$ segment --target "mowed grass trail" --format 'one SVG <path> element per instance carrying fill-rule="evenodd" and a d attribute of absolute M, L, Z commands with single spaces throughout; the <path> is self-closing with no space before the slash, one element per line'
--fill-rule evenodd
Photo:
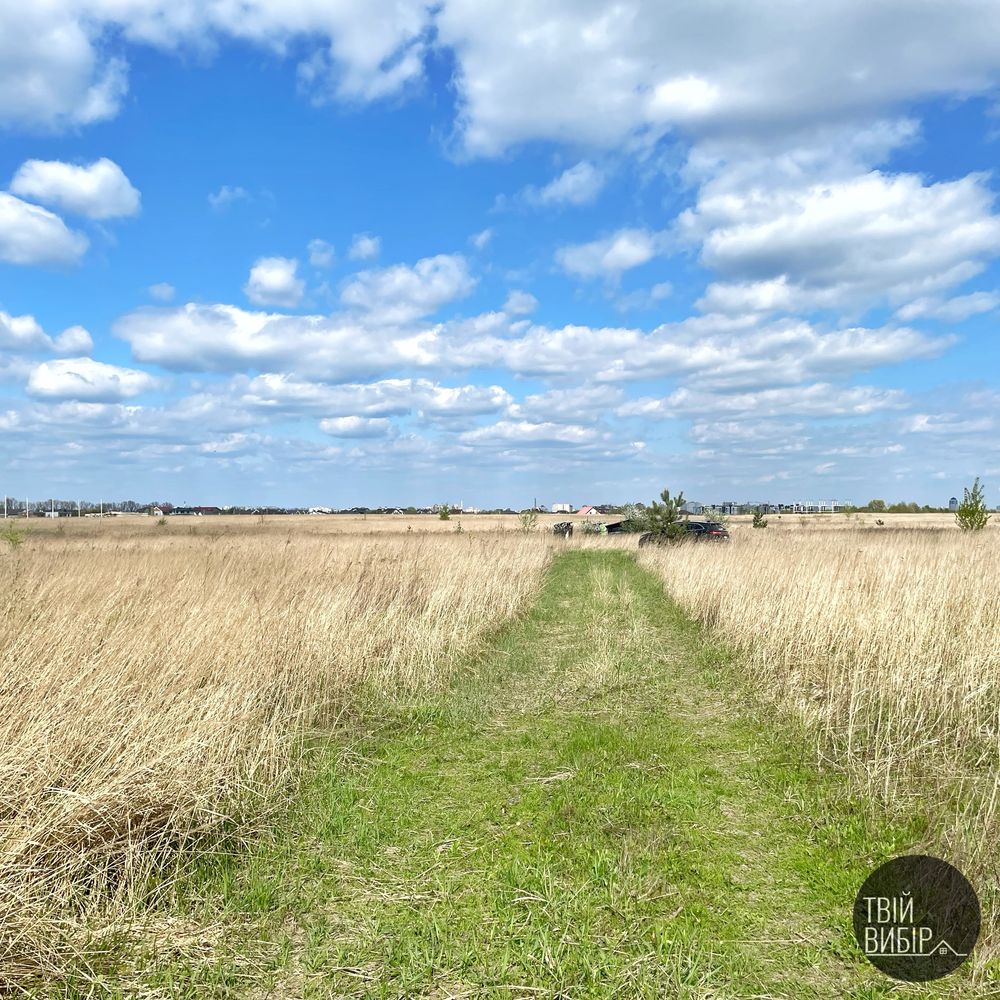
<path fill-rule="evenodd" d="M 850 937 L 850 910 L 857 887 L 876 863 L 910 848 L 920 828 L 876 827 L 830 777 L 819 777 L 796 734 L 742 702 L 726 659 L 670 602 L 659 583 L 624 551 L 571 549 L 557 559 L 534 610 L 494 640 L 447 693 L 391 708 L 349 747 L 341 739 L 324 748 L 299 801 L 281 826 L 240 854 L 206 863 L 176 886 L 161 945 L 104 977 L 99 989 L 127 996 L 202 997 L 608 997 L 773 998 L 990 995 L 962 974 L 925 989 L 895 985 L 863 962 Z"/>

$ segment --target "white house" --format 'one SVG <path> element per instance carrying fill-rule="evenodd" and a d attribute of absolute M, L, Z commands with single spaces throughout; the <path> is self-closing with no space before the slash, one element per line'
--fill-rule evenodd
<path fill-rule="evenodd" d="M 554 513 L 572 513 L 573 509 L 572 505 L 568 503 L 553 503 L 550 510 Z"/>

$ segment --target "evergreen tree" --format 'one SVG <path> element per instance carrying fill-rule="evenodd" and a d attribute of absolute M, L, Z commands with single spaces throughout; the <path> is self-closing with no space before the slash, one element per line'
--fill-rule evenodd
<path fill-rule="evenodd" d="M 676 497 L 671 497 L 669 490 L 665 488 L 661 493 L 659 502 L 654 500 L 647 509 L 646 514 L 648 529 L 657 535 L 661 535 L 671 539 L 682 538 L 686 534 L 681 510 L 685 502 L 682 491 L 677 493 Z"/>

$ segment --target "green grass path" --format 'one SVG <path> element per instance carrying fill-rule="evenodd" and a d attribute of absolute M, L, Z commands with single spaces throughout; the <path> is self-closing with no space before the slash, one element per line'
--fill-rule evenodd
<path fill-rule="evenodd" d="M 857 887 L 876 862 L 907 849 L 916 830 L 874 829 L 831 778 L 819 778 L 803 745 L 736 695 L 730 666 L 665 596 L 659 583 L 623 551 L 570 550 L 558 558 L 533 611 L 491 642 L 447 692 L 387 710 L 357 742 L 331 741 L 287 823 L 237 857 L 213 863 L 179 885 L 173 906 L 218 930 L 208 949 L 167 948 L 146 956 L 137 993 L 174 997 L 599 997 L 781 998 L 977 995 L 970 984 L 919 991 L 895 986 L 861 961 L 849 935 L 850 906 Z"/>

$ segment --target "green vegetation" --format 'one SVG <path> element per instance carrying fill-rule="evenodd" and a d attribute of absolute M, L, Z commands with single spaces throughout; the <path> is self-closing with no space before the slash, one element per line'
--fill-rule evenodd
<path fill-rule="evenodd" d="M 4 523 L 0 530 L 0 539 L 8 544 L 11 549 L 17 549 L 25 542 L 30 532 L 30 528 L 22 528 L 12 522 L 10 524 Z"/>
<path fill-rule="evenodd" d="M 974 480 L 973 487 L 964 489 L 964 497 L 956 513 L 956 521 L 962 532 L 970 532 L 984 530 L 990 518 L 984 497 L 984 489 L 978 477 Z"/>
<path fill-rule="evenodd" d="M 653 501 L 645 511 L 646 529 L 656 535 L 664 536 L 671 539 L 676 539 L 684 536 L 684 516 L 680 513 L 685 501 L 682 491 L 678 492 L 675 497 L 671 497 L 669 490 L 665 488 L 660 495 L 660 501 Z"/>
<path fill-rule="evenodd" d="M 892 513 L 897 514 L 904 513 L 942 513 L 947 512 L 947 508 L 928 505 L 921 505 L 913 501 L 900 501 L 889 504 L 883 499 L 872 499 L 862 508 L 848 506 L 844 508 L 844 513 L 855 513 L 859 511 L 866 511 L 872 513 Z"/>
<path fill-rule="evenodd" d="M 907 988 L 884 978 L 863 961 L 850 934 L 850 910 L 857 887 L 876 863 L 908 849 L 922 832 L 919 817 L 895 825 L 875 822 L 834 777 L 820 776 L 794 725 L 753 706 L 723 650 L 711 645 L 665 595 L 659 582 L 621 551 L 569 551 L 558 558 L 535 610 L 491 641 L 450 690 L 384 706 L 351 743 L 338 734 L 318 744 L 310 779 L 285 820 L 235 854 L 212 857 L 172 887 L 159 945 L 95 975 L 86 986 L 111 996 L 230 997 L 415 997 L 836 998 L 974 996 L 977 990 L 961 972 L 944 987 Z"/>
<path fill-rule="evenodd" d="M 450 519 L 450 503 L 445 503 L 440 505 L 440 508 L 438 516 L 440 520 L 445 521 Z"/>
<path fill-rule="evenodd" d="M 628 533 L 640 533 L 648 530 L 647 507 L 641 503 L 625 504 L 621 509 L 622 519 L 622 531 Z"/>
<path fill-rule="evenodd" d="M 753 516 L 752 527 L 755 529 L 766 529 L 768 525 L 768 521 L 762 509 L 758 507 L 754 511 Z"/>
<path fill-rule="evenodd" d="M 537 511 L 533 509 L 523 510 L 518 516 L 519 528 L 522 532 L 528 533 L 536 530 L 538 523 L 539 516 Z"/>

